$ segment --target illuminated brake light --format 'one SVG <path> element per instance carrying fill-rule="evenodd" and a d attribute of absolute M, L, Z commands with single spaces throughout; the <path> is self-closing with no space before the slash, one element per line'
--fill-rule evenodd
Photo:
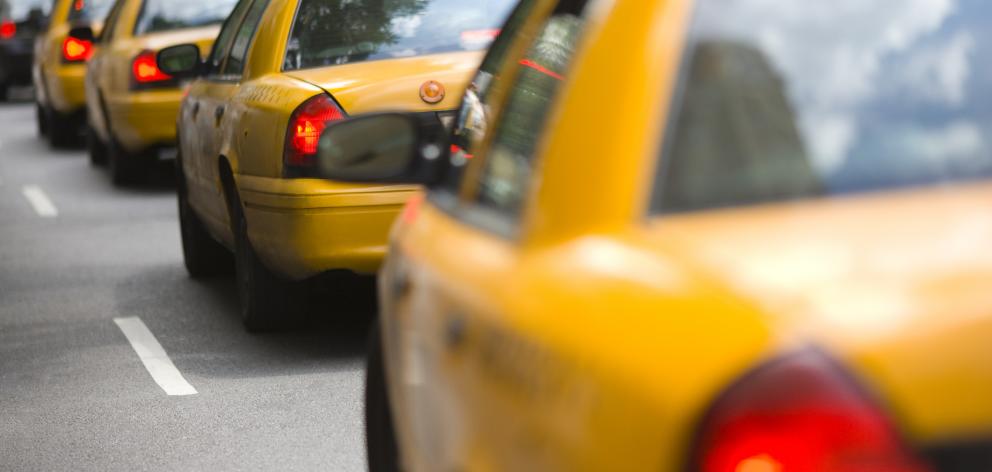
<path fill-rule="evenodd" d="M 8 39 L 12 38 L 16 35 L 17 31 L 17 25 L 13 21 L 7 20 L 0 23 L 0 39 Z"/>
<path fill-rule="evenodd" d="M 63 42 L 63 58 L 68 62 L 85 62 L 93 55 L 93 43 L 90 41 L 78 39 L 79 38 L 68 37 Z"/>
<path fill-rule="evenodd" d="M 287 131 L 284 167 L 288 175 L 305 175 L 305 170 L 313 167 L 319 141 L 322 133 L 330 123 L 344 119 L 345 115 L 329 96 L 322 94 L 309 99 L 297 108 L 291 116 Z"/>
<path fill-rule="evenodd" d="M 172 80 L 172 76 L 164 73 L 158 68 L 156 54 L 153 52 L 144 52 L 135 58 L 132 65 L 133 78 L 137 83 L 142 84 L 161 82 Z"/>
<path fill-rule="evenodd" d="M 728 391 L 714 406 L 704 421 L 693 458 L 696 471 L 706 472 L 791 471 L 845 472 L 852 471 L 905 472 L 923 472 L 929 469 L 916 460 L 904 444 L 890 420 L 851 380 L 827 359 L 815 352 L 778 361 L 753 373 Z"/>

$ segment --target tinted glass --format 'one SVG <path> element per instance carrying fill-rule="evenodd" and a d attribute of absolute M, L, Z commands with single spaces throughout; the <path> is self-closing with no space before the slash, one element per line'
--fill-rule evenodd
<path fill-rule="evenodd" d="M 992 177 L 992 106 L 985 89 L 992 79 L 992 2 L 981 0 L 951 0 L 886 1 L 836 0 L 826 3 L 780 2 L 772 9 L 764 0 L 699 0 L 683 68 L 682 93 L 663 157 L 652 208 L 657 212 L 691 210 Z"/>
<path fill-rule="evenodd" d="M 525 199 L 531 188 L 536 148 L 558 91 L 565 81 L 584 25 L 581 14 L 586 1 L 568 0 L 561 2 L 540 30 L 524 56 L 518 63 L 520 68 L 500 116 L 480 179 L 477 202 L 514 222 L 518 219 Z"/>
<path fill-rule="evenodd" d="M 0 0 L 0 19 L 7 20 L 12 20 L 16 22 L 39 20 L 46 18 L 50 13 L 53 0 Z"/>
<path fill-rule="evenodd" d="M 107 16 L 114 3 L 114 0 L 75 0 L 70 2 L 68 18 L 70 22 L 83 21 L 103 21 Z"/>
<path fill-rule="evenodd" d="M 223 73 L 225 75 L 242 75 L 249 46 L 268 3 L 268 0 L 256 0 L 252 5 L 235 37 L 228 61 Z"/>
<path fill-rule="evenodd" d="M 238 0 L 145 0 L 135 27 L 135 35 L 148 33 L 220 24 L 226 19 Z"/>
<path fill-rule="evenodd" d="M 445 52 L 481 50 L 489 45 L 515 2 L 509 0 L 301 0 L 287 49 L 284 68 L 288 70 L 326 66 L 371 60 L 414 56 Z"/>

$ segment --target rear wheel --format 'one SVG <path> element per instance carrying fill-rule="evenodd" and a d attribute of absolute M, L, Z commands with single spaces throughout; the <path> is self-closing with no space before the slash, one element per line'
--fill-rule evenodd
<path fill-rule="evenodd" d="M 178 171 L 179 187 L 177 193 L 181 235 L 185 267 L 192 278 L 200 278 L 230 273 L 232 266 L 232 257 L 230 252 L 211 237 L 188 202 L 185 180 L 180 166 Z"/>
<path fill-rule="evenodd" d="M 9 96 L 9 85 L 6 83 L 0 83 L 0 102 L 4 102 L 8 100 Z"/>
<path fill-rule="evenodd" d="M 391 408 L 388 398 L 380 327 L 378 323 L 373 324 L 370 338 L 367 362 L 365 394 L 365 419 L 367 458 L 370 472 L 394 472 L 399 471 L 399 456 Z"/>
<path fill-rule="evenodd" d="M 108 151 L 107 146 L 92 127 L 91 125 L 87 125 L 86 130 L 86 141 L 90 164 L 94 166 L 101 166 L 106 164 L 108 159 Z"/>
<path fill-rule="evenodd" d="M 47 136 L 52 147 L 61 149 L 71 147 L 77 144 L 78 134 L 78 130 L 76 124 L 73 119 L 69 116 L 64 115 L 49 106 L 46 111 L 47 121 Z"/>
<path fill-rule="evenodd" d="M 143 167 L 144 156 L 140 154 L 130 153 L 125 150 L 111 135 L 107 148 L 108 163 L 112 181 L 116 185 L 126 185 L 134 183 L 138 178 Z"/>
<path fill-rule="evenodd" d="M 235 240 L 235 266 L 237 287 L 241 306 L 243 324 L 249 332 L 265 332 L 277 329 L 286 321 L 294 317 L 299 311 L 299 304 L 302 296 L 300 287 L 270 271 L 259 259 L 248 237 L 247 224 L 235 195 L 230 203 Z"/>

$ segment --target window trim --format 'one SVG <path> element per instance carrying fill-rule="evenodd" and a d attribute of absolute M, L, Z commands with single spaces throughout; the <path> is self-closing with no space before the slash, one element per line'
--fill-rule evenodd
<path fill-rule="evenodd" d="M 207 81 L 213 83 L 222 83 L 235 84 L 240 82 L 243 77 L 243 73 L 239 76 L 235 77 L 227 76 L 223 74 L 229 58 L 230 50 L 233 48 L 234 40 L 233 38 L 227 47 L 221 63 L 218 67 L 218 73 L 210 72 L 202 77 Z M 247 2 L 247 6 L 245 11 L 245 15 L 239 19 L 234 32 L 235 37 L 243 25 L 249 11 L 256 1 L 264 1 L 262 0 L 242 0 Z M 225 22 L 221 27 L 221 33 L 227 25 L 226 22 L 232 19 L 234 10 L 240 5 L 240 1 L 232 10 Z M 207 56 L 208 60 L 213 58 L 216 49 L 220 43 L 215 41 L 210 54 Z M 219 38 L 220 32 L 218 32 L 218 40 Z"/>
<path fill-rule="evenodd" d="M 108 15 L 103 25 L 98 42 L 100 44 L 108 44 L 113 41 L 116 35 L 115 32 L 119 25 L 121 15 L 127 4 L 127 0 L 117 0 Z"/>
<path fill-rule="evenodd" d="M 439 209 L 461 223 L 478 228 L 508 240 L 520 240 L 520 221 L 508 223 L 495 223 L 496 219 L 483 215 L 488 210 L 473 201 L 478 189 L 478 179 L 472 177 L 477 175 L 488 159 L 492 133 L 488 133 L 478 144 L 480 149 L 475 152 L 476 158 L 466 164 L 460 181 L 452 187 L 440 186 L 427 189 L 425 198 Z M 527 13 L 521 13 L 524 17 L 516 34 L 507 37 L 509 43 L 504 51 L 504 57 L 494 65 L 494 72 L 505 70 L 512 75 L 509 80 L 514 83 L 521 66 L 510 58 L 519 58 L 526 54 L 530 43 L 522 33 L 529 32 L 531 27 L 536 30 L 551 15 L 560 0 L 535 0 Z M 500 96 L 490 94 L 486 97 L 499 105 L 491 107 L 492 117 L 497 122 L 509 97 L 508 90 Z M 490 45 L 478 69 L 472 79 L 476 78 L 481 71 L 481 66 L 488 63 L 491 54 L 495 54 L 494 44 Z M 512 19 L 524 5 L 524 0 L 514 7 L 507 19 Z M 464 105 L 464 93 L 457 109 L 461 110 Z M 447 135 L 453 134 L 453 129 Z"/>
<path fill-rule="evenodd" d="M 504 239 L 517 242 L 523 239 L 527 215 L 534 205 L 533 191 L 541 176 L 538 155 L 534 156 L 529 190 L 519 213 L 514 216 L 476 201 L 481 184 L 481 176 L 490 157 L 495 136 L 500 127 L 511 94 L 524 68 L 519 62 L 537 41 L 539 34 L 564 0 L 550 0 L 546 3 L 536 3 L 518 32 L 513 37 L 506 53 L 497 70 L 507 72 L 506 81 L 509 85 L 502 90 L 502 95 L 495 97 L 498 107 L 490 104 L 493 114 L 489 117 L 491 124 L 473 159 L 465 170 L 466 174 L 459 186 L 457 195 L 452 195 L 451 188 L 433 188 L 428 190 L 426 198 L 434 205 L 460 222 Z M 569 64 L 569 69 L 574 68 L 575 61 L 581 54 L 580 48 L 586 35 L 585 27 L 576 44 L 577 49 Z M 588 15 L 597 0 L 585 0 L 581 17 L 588 21 Z M 558 88 L 551 104 L 552 108 L 557 107 L 562 88 Z M 550 124 L 551 114 L 549 113 L 541 131 L 542 135 Z M 539 138 L 535 152 L 540 149 L 543 139 Z"/>
<path fill-rule="evenodd" d="M 294 72 L 296 71 L 307 70 L 302 68 L 298 69 L 286 69 L 286 58 L 288 54 L 288 48 L 296 26 L 297 17 L 298 17 L 303 0 L 295 0 L 296 3 L 290 25 L 291 25 L 284 40 L 284 46 L 282 49 L 282 58 L 279 70 L 280 73 Z"/>
<path fill-rule="evenodd" d="M 671 90 L 666 113 L 666 122 L 655 146 L 655 168 L 650 180 L 651 186 L 650 191 L 645 192 L 644 213 L 649 221 L 673 215 L 690 213 L 695 210 L 677 211 L 668 211 L 656 208 L 656 204 L 661 204 L 667 175 L 670 170 L 671 156 L 675 142 L 673 138 L 678 124 L 678 118 L 682 113 L 686 105 L 685 95 L 689 84 L 690 67 L 693 58 L 691 53 L 698 43 L 698 39 L 691 37 L 691 26 L 684 33 L 684 37 L 679 59 L 674 63 L 678 68 L 676 80 Z M 699 11 L 693 6 L 693 10 L 687 18 L 687 24 L 692 25 Z"/>
<path fill-rule="evenodd" d="M 229 79 L 235 82 L 241 82 L 247 69 L 248 61 L 254 46 L 254 41 L 260 28 L 260 26 L 271 4 L 270 0 L 252 0 L 246 10 L 245 15 L 242 19 L 229 48 L 226 58 L 221 68 L 222 73 L 221 76 Z M 234 45 L 236 44 L 238 35 L 245 26 L 247 20 L 254 7 L 260 4 L 262 9 L 257 23 L 252 29 L 242 61 L 242 69 L 240 73 L 236 75 L 227 73 L 227 68 L 231 59 Z"/>

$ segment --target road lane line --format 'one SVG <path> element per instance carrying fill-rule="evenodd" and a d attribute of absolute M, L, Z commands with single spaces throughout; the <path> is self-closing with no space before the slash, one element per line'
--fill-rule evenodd
<path fill-rule="evenodd" d="M 53 218 L 58 216 L 58 211 L 52 202 L 42 189 L 36 185 L 28 185 L 23 187 L 22 192 L 26 199 L 27 199 L 38 215 L 44 218 Z"/>
<path fill-rule="evenodd" d="M 155 382 L 169 395 L 176 396 L 193 395 L 198 393 L 192 385 L 188 383 L 173 363 L 157 340 L 139 317 L 128 317 L 126 318 L 115 318 L 114 321 L 125 335 L 134 350 Z"/>

